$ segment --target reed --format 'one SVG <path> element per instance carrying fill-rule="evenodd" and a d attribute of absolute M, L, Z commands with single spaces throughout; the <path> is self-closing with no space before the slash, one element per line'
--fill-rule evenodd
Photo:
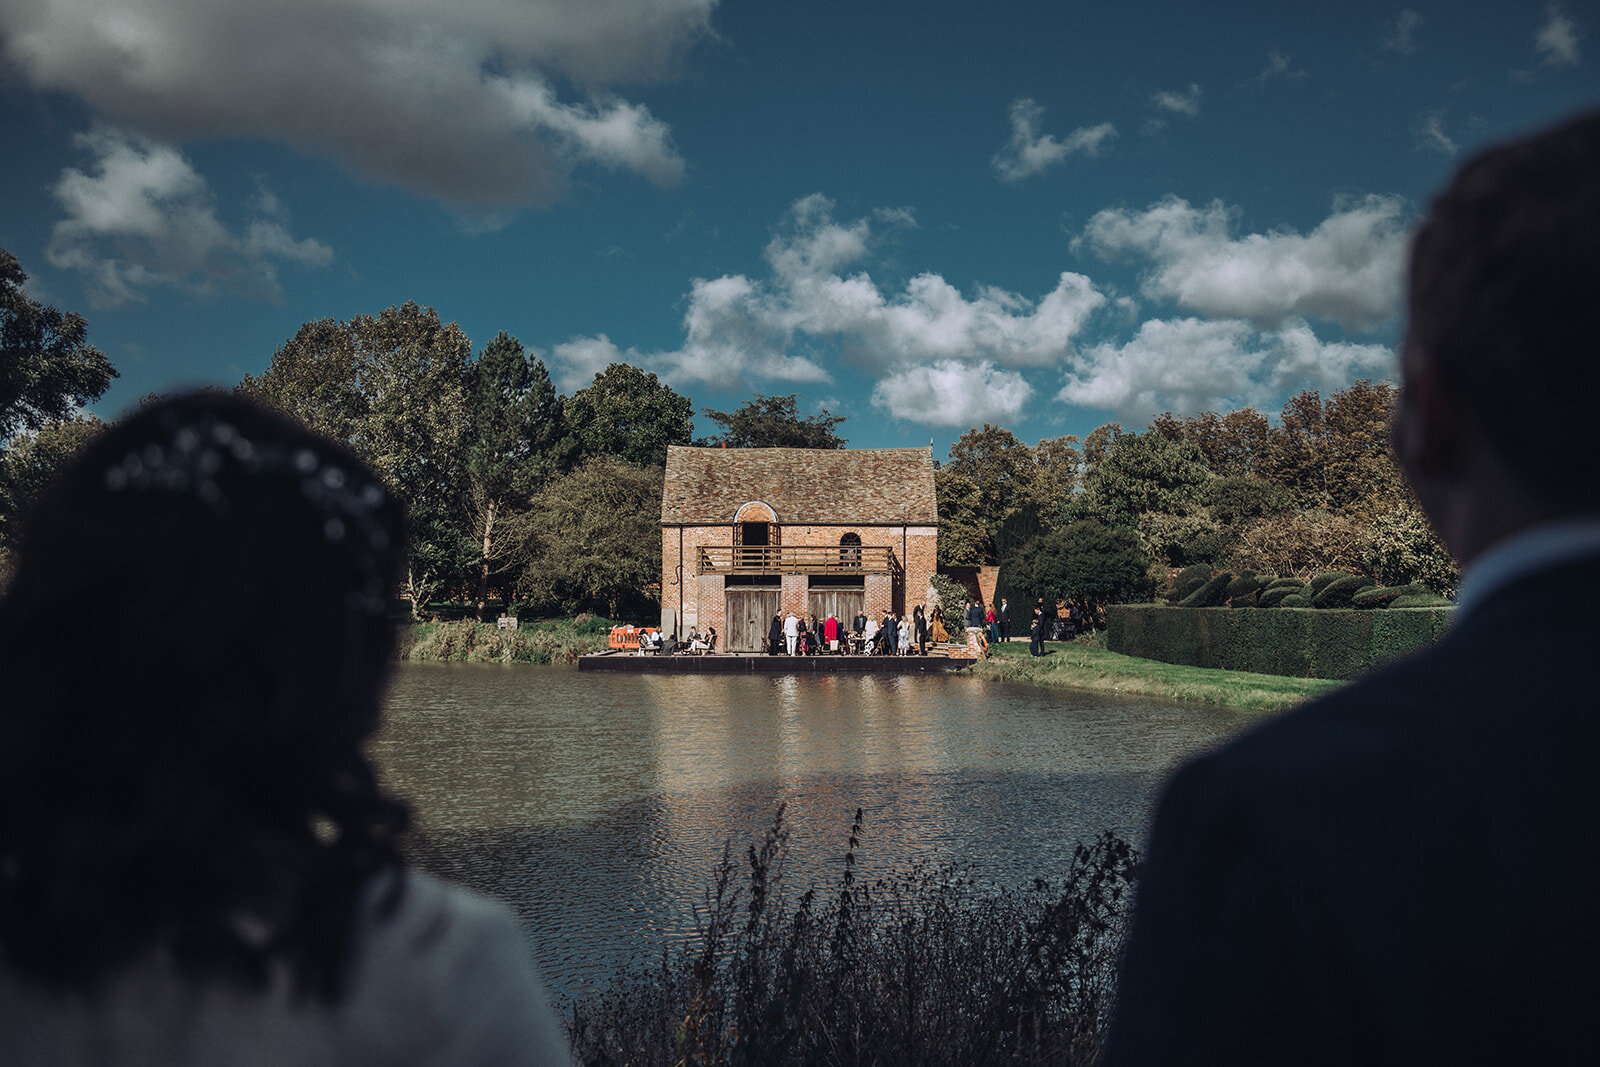
<path fill-rule="evenodd" d="M 917 866 L 901 875 L 866 883 L 856 877 L 863 813 L 857 810 L 835 884 L 790 897 L 783 882 L 789 832 L 780 809 L 760 843 L 750 845 L 738 866 L 728 843 L 704 897 L 697 938 L 651 965 L 619 974 L 607 988 L 567 1009 L 569 1032 L 578 1061 L 587 1065 L 904 1064 L 1078 1065 L 1096 1062 L 1111 1003 L 1124 925 L 1138 860 L 1130 845 L 1109 832 L 1077 850 L 1066 879 L 1013 890 L 985 889 L 954 868 Z"/>
<path fill-rule="evenodd" d="M 401 628 L 398 655 L 401 660 L 488 663 L 573 663 L 583 654 L 606 648 L 608 622 L 581 616 L 574 620 L 547 620 L 530 623 L 516 629 L 499 629 L 494 623 L 479 623 L 473 620 L 415 623 Z"/>

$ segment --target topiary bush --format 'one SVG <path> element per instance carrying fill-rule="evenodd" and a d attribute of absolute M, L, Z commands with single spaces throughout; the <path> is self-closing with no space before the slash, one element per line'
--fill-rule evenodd
<path fill-rule="evenodd" d="M 1186 608 L 1223 606 L 1227 598 L 1227 586 L 1234 579 L 1230 573 L 1224 572 L 1212 577 L 1188 596 L 1179 602 L 1177 606 Z"/>
<path fill-rule="evenodd" d="M 1452 603 L 1448 599 L 1429 592 L 1402 595 L 1391 602 L 1389 606 L 1390 610 L 1414 608 L 1431 608 L 1448 607 Z"/>
<path fill-rule="evenodd" d="M 1312 604 L 1312 598 L 1304 593 L 1292 593 L 1278 601 L 1277 606 L 1283 608 L 1310 608 Z"/>
<path fill-rule="evenodd" d="M 1261 588 L 1260 583 L 1250 576 L 1241 574 L 1230 581 L 1226 587 L 1226 594 L 1231 606 L 1253 606 L 1255 602 L 1255 595 Z"/>
<path fill-rule="evenodd" d="M 1407 585 L 1365 588 L 1357 592 L 1351 599 L 1351 606 L 1363 610 L 1386 608 L 1399 598 L 1405 596 L 1431 593 L 1426 587 L 1414 584 Z"/>
<path fill-rule="evenodd" d="M 1308 594 L 1313 598 L 1318 595 L 1330 584 L 1341 579 L 1359 576 L 1346 571 L 1329 571 L 1315 575 L 1309 583 Z"/>
<path fill-rule="evenodd" d="M 1370 579 L 1356 574 L 1336 579 L 1326 584 L 1312 597 L 1312 606 L 1321 609 L 1349 607 L 1355 594 L 1376 584 Z"/>
<path fill-rule="evenodd" d="M 1271 608 L 1280 606 L 1285 599 L 1300 592 L 1303 586 L 1273 586 L 1260 592 L 1256 602 L 1259 608 Z"/>
<path fill-rule="evenodd" d="M 1185 568 L 1173 577 L 1172 591 L 1168 598 L 1170 602 L 1177 603 L 1189 597 L 1212 577 L 1212 568 L 1205 564 L 1197 564 Z"/>

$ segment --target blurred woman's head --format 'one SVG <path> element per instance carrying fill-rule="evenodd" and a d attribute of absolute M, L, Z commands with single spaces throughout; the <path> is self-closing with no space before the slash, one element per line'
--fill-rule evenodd
<path fill-rule="evenodd" d="M 0 604 L 0 668 L 9 696 L 0 718 L 0 944 L 8 963 L 44 978 L 76 985 L 161 943 L 185 966 L 260 977 L 270 957 L 288 958 L 301 978 L 331 992 L 343 957 L 342 922 L 364 880 L 395 859 L 406 811 L 378 791 L 361 747 L 375 726 L 394 641 L 387 609 L 404 550 L 403 509 L 349 450 L 239 398 L 203 392 L 153 404 L 102 434 L 52 487 L 29 520 L 12 584 Z"/>

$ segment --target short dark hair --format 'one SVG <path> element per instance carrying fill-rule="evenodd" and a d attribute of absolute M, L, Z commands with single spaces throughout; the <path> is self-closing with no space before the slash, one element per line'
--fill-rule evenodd
<path fill-rule="evenodd" d="M 1595 403 L 1600 402 L 1600 111 L 1589 112 L 1531 136 L 1486 150 L 1465 163 L 1433 203 L 1411 246 L 1407 345 L 1428 352 L 1453 399 L 1541 499 L 1563 512 L 1600 509 L 1600 482 L 1592 472 L 1598 450 L 1593 429 Z"/>
<path fill-rule="evenodd" d="M 107 430 L 64 472 L 28 521 L 13 581 L 0 602 L 0 672 L 7 690 L 0 716 L 0 953 L 8 967 L 45 983 L 80 989 L 161 945 L 188 972 L 264 982 L 272 962 L 285 962 L 304 989 L 332 998 L 339 991 L 356 907 L 377 872 L 399 866 L 398 842 L 408 811 L 380 790 L 361 747 L 376 725 L 395 638 L 387 607 L 404 552 L 403 506 L 353 453 L 283 417 L 225 393 L 198 393 L 154 404 Z"/>

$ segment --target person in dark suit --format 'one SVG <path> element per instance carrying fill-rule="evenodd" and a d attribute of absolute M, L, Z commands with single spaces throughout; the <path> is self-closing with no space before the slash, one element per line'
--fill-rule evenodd
<path fill-rule="evenodd" d="M 1600 111 L 1471 159 L 1434 203 L 1411 245 L 1401 393 L 1393 429 L 1396 453 L 1435 529 L 1465 567 L 1452 630 L 1435 647 L 1275 720 L 1179 770 L 1166 789 L 1153 824 L 1105 1064 L 1551 1063 L 1592 1061 L 1600 1044 L 1600 834 L 1600 726 L 1592 665 L 1600 620 L 1590 601 L 1600 579 L 1600 481 L 1592 409 L 1600 384 Z"/>

